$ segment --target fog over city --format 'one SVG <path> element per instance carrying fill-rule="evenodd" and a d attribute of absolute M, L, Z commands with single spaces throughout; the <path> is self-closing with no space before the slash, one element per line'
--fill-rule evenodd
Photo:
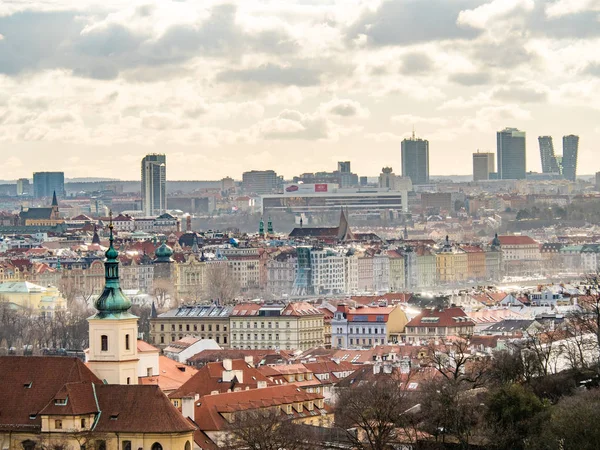
<path fill-rule="evenodd" d="M 3 165 L 14 178 L 26 176 L 33 170 L 65 170 L 72 178 L 101 173 L 125 180 L 139 176 L 133 163 L 152 151 L 170 155 L 170 179 L 217 179 L 228 175 L 239 177 L 244 170 L 270 168 L 290 178 L 301 165 L 304 171 L 316 171 L 339 160 L 352 160 L 361 173 L 375 177 L 384 164 L 399 170 L 399 144 L 413 131 L 430 141 L 432 175 L 470 174 L 470 155 L 474 150 L 495 151 L 495 130 L 510 126 L 527 131 L 528 170 L 540 171 L 536 136 L 575 134 L 581 136 L 580 165 L 585 168 L 594 166 L 599 136 L 600 78 L 598 4 L 595 0 L 534 1 L 530 0 L 328 1 L 244 2 L 176 1 L 4 0 L 0 5 L 0 146 L 8 155 Z"/>

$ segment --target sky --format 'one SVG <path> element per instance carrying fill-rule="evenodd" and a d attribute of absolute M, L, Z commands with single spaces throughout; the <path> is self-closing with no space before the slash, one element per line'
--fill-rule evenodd
<path fill-rule="evenodd" d="M 496 131 L 509 126 L 527 131 L 527 170 L 540 171 L 538 135 L 552 135 L 559 154 L 563 135 L 580 135 L 579 174 L 592 174 L 600 169 L 600 0 L 296 0 L 221 2 L 206 0 L 1 0 L 0 9 L 0 179 L 30 177 L 33 171 L 64 170 L 66 177 L 105 177 L 139 179 L 141 158 L 152 151 L 167 154 L 167 179 L 218 179 L 227 175 L 240 180 L 242 171 L 272 169 L 287 177 L 306 172 L 335 170 L 338 161 L 350 160 L 355 174 L 374 176 L 386 165 L 400 173 L 400 142 L 413 132 L 430 142 L 430 174 L 472 174 L 472 152 L 496 150 Z"/>

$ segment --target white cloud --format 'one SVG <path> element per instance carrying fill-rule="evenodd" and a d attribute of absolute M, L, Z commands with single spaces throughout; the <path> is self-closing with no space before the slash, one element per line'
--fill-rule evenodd
<path fill-rule="evenodd" d="M 577 13 L 584 11 L 600 11 L 600 0 L 559 0 L 547 5 L 545 9 L 546 15 L 551 18 L 554 18 Z"/>
<path fill-rule="evenodd" d="M 495 22 L 506 17 L 510 14 L 519 14 L 525 11 L 531 11 L 535 5 L 533 0 L 493 0 L 489 2 L 470 10 L 466 10 L 459 13 L 457 21 L 459 25 L 468 26 L 479 29 L 486 29 Z"/>

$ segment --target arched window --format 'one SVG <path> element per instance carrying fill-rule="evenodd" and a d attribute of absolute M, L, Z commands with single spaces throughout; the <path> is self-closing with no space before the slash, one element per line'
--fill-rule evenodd
<path fill-rule="evenodd" d="M 126 350 L 130 350 L 130 335 L 128 334 L 126 334 L 125 339 L 125 344 Z"/>
<path fill-rule="evenodd" d="M 108 336 L 106 335 L 102 335 L 101 338 L 101 351 L 108 351 Z"/>
<path fill-rule="evenodd" d="M 190 441 L 186 441 L 186 443 L 184 449 L 185 450 L 191 450 L 191 446 Z"/>
<path fill-rule="evenodd" d="M 163 448 L 161 444 L 157 442 L 156 442 L 152 445 L 151 450 L 163 450 Z"/>
<path fill-rule="evenodd" d="M 31 440 L 26 440 L 21 443 L 21 444 L 24 450 L 35 450 L 36 446 L 36 442 Z"/>

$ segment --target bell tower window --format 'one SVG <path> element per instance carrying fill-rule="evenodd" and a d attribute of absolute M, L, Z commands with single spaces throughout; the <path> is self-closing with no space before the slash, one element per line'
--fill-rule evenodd
<path fill-rule="evenodd" d="M 126 334 L 125 339 L 125 344 L 126 350 L 130 350 L 130 335 L 128 334 Z"/>
<path fill-rule="evenodd" d="M 106 335 L 102 335 L 101 338 L 101 351 L 108 351 L 108 336 Z"/>

